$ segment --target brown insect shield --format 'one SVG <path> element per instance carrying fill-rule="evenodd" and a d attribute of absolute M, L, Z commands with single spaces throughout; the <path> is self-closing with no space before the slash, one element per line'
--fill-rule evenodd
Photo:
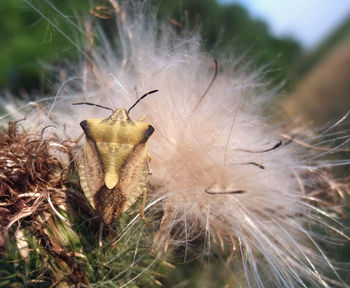
<path fill-rule="evenodd" d="M 82 121 L 80 124 L 86 136 L 86 143 L 79 167 L 80 180 L 82 188 L 86 197 L 90 203 L 99 213 L 104 223 L 111 224 L 123 212 L 135 203 L 141 194 L 145 192 L 149 173 L 148 141 L 154 130 L 150 124 L 142 121 L 135 121 L 129 118 L 127 111 L 124 109 L 117 109 L 111 116 L 106 119 L 90 119 Z"/>

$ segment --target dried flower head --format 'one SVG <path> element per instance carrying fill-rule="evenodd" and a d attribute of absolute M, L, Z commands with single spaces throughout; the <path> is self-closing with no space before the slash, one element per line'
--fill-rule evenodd
<path fill-rule="evenodd" d="M 41 134 L 30 133 L 22 129 L 18 129 L 19 122 L 9 122 L 8 130 L 2 130 L 0 136 L 0 161 L 1 165 L 0 172 L 0 235 L 5 238 L 8 247 L 11 241 L 15 241 L 22 259 L 27 263 L 34 263 L 29 253 L 34 246 L 30 235 L 35 235 L 37 244 L 40 243 L 42 251 L 41 256 L 50 255 L 56 262 L 51 267 L 52 271 L 58 267 L 65 267 L 65 273 L 73 273 L 75 278 L 74 282 L 79 283 L 83 281 L 84 274 L 76 264 L 68 248 L 72 241 L 77 237 L 71 229 L 71 225 L 58 211 L 65 214 L 68 210 L 67 203 L 67 194 L 65 188 L 66 174 L 70 170 L 65 163 L 60 161 L 58 156 L 66 155 L 66 159 L 72 159 L 73 155 L 69 145 L 57 141 L 53 138 L 43 138 L 44 128 Z M 39 269 L 39 264 L 31 274 L 38 277 L 37 281 L 43 281 L 49 274 Z M 53 273 L 55 281 L 65 281 L 61 273 Z M 47 263 L 46 270 L 51 264 Z"/>

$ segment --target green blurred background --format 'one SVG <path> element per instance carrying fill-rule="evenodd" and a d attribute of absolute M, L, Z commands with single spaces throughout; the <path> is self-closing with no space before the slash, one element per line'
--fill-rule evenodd
<path fill-rule="evenodd" d="M 282 100 L 282 106 L 292 118 L 299 117 L 304 120 L 308 120 L 318 125 L 333 121 L 345 114 L 350 108 L 350 17 L 344 21 L 321 43 L 310 49 L 303 48 L 303 44 L 290 37 L 275 36 L 266 22 L 256 17 L 252 17 L 246 8 L 232 1 L 198 0 L 152 0 L 159 9 L 159 17 L 175 23 L 186 23 L 186 29 L 199 29 L 204 40 L 205 48 L 216 57 L 229 54 L 242 55 L 252 70 L 265 66 L 264 73 L 267 81 L 273 86 L 282 86 L 281 93 L 285 95 Z M 9 91 L 15 96 L 22 97 L 33 95 L 42 95 L 55 88 L 52 82 L 60 71 L 60 67 L 65 67 L 67 63 L 78 62 L 84 45 L 79 41 L 85 41 L 83 33 L 74 27 L 72 23 L 83 26 L 84 18 L 89 16 L 90 8 L 97 4 L 106 6 L 108 1 L 97 1 L 93 4 L 89 1 L 84 0 L 66 1 L 31 0 L 30 3 L 48 18 L 51 23 L 46 20 L 24 0 L 13 0 L 0 2 L 0 90 Z M 63 33 L 74 40 L 75 45 L 64 37 Z M 240 0 L 241 3 L 255 2 Z M 58 13 L 54 7 L 60 10 L 62 14 Z"/>

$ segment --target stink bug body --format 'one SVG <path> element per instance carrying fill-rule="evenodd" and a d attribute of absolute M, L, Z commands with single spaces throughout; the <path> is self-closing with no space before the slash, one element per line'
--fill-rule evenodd
<path fill-rule="evenodd" d="M 146 96 L 158 90 L 154 90 L 142 96 L 129 110 L 121 109 L 114 110 L 111 116 L 105 119 L 90 119 L 82 121 L 80 124 L 86 136 L 86 141 L 79 167 L 80 182 L 85 195 L 92 207 L 98 211 L 104 223 L 109 224 L 113 222 L 123 212 L 135 203 L 142 193 L 146 193 L 146 185 L 149 175 L 149 166 L 148 141 L 154 130 L 152 126 L 145 122 L 132 120 L 129 116 L 130 110 L 142 99 Z M 95 105 L 90 103 L 75 103 L 82 104 Z"/>

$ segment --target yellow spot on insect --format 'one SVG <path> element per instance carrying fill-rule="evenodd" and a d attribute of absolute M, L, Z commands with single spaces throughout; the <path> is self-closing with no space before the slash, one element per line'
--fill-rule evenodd
<path fill-rule="evenodd" d="M 113 189 L 116 185 L 118 182 L 119 178 L 117 173 L 106 172 L 105 177 L 105 184 L 108 189 Z"/>
<path fill-rule="evenodd" d="M 137 121 L 130 119 L 129 112 L 137 103 L 147 95 L 156 92 L 156 90 L 144 94 L 127 112 L 125 109 L 118 109 L 109 117 L 105 119 L 88 119 L 81 122 L 80 124 L 86 136 L 86 142 L 82 158 L 79 167 L 80 180 L 82 188 L 86 197 L 90 203 L 100 214 L 104 223 L 109 224 L 113 222 L 119 215 L 135 203 L 140 196 L 146 189 L 146 185 L 149 175 L 149 168 L 148 141 L 154 130 L 154 129 L 149 123 L 142 121 Z M 79 104 L 85 104 L 94 105 L 90 103 L 76 103 Z"/>

